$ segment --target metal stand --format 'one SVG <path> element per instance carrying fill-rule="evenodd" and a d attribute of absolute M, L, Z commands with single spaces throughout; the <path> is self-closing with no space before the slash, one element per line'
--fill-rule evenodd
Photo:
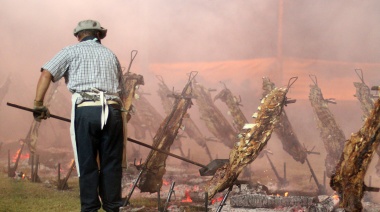
<path fill-rule="evenodd" d="M 167 210 L 168 205 L 170 201 L 171 196 L 174 191 L 174 188 L 175 182 L 172 182 L 168 195 L 168 196 L 163 209 L 163 212 L 166 212 Z"/>
<path fill-rule="evenodd" d="M 223 199 L 217 209 L 216 212 L 221 212 L 221 211 L 223 207 L 224 206 L 229 194 L 232 190 L 232 186 L 230 187 L 229 188 L 226 194 L 225 194 Z"/>
<path fill-rule="evenodd" d="M 73 160 L 71 165 L 65 178 L 61 180 L 60 178 L 60 174 L 61 166 L 62 165 L 58 164 L 58 180 L 57 189 L 59 190 L 63 190 L 68 189 L 68 185 L 67 182 L 75 166 L 75 161 Z"/>
<path fill-rule="evenodd" d="M 208 210 L 208 192 L 205 192 L 205 212 L 209 211 Z"/>
<path fill-rule="evenodd" d="M 318 192 L 321 196 L 322 195 L 326 194 L 326 191 L 324 186 L 320 184 L 319 183 L 317 178 L 314 172 L 314 171 L 311 166 L 306 156 L 306 161 L 311 173 L 314 180 L 318 188 Z"/>
<path fill-rule="evenodd" d="M 269 152 L 265 151 L 265 154 L 275 175 L 278 180 L 279 184 L 279 187 L 283 187 L 289 184 L 288 183 L 286 180 L 286 165 L 284 165 L 284 174 L 285 178 L 280 177 L 274 165 L 268 155 L 268 153 Z"/>

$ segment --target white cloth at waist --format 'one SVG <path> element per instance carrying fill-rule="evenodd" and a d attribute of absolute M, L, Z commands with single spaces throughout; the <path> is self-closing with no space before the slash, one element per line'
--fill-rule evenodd
<path fill-rule="evenodd" d="M 77 103 L 77 107 L 92 106 L 101 106 L 103 103 L 99 100 L 97 101 L 83 101 L 82 103 L 78 104 Z M 108 105 L 113 104 L 119 104 L 119 102 L 112 100 L 107 100 L 107 103 Z"/>

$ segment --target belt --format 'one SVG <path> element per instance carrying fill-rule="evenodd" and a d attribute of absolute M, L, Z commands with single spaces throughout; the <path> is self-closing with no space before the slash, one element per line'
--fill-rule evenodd
<path fill-rule="evenodd" d="M 90 106 L 101 106 L 102 104 L 103 103 L 99 100 L 97 101 L 85 101 L 77 105 L 77 107 Z M 107 104 L 109 105 L 114 104 L 119 104 L 119 102 L 112 100 L 107 100 Z"/>

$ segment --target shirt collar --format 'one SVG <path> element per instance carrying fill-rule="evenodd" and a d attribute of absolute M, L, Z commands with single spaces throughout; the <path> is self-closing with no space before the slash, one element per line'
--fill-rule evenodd
<path fill-rule="evenodd" d="M 95 41 L 99 43 L 101 43 L 99 39 L 97 37 L 93 36 L 88 36 L 84 38 L 79 42 L 88 41 L 86 40 L 91 40 Z"/>

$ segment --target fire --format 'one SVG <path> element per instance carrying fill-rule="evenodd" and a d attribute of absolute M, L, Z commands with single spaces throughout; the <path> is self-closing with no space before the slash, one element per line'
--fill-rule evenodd
<path fill-rule="evenodd" d="M 187 190 L 185 192 L 185 199 L 181 200 L 181 202 L 193 202 L 191 198 L 190 197 L 190 192 L 191 191 Z"/>
<path fill-rule="evenodd" d="M 21 150 L 20 148 L 13 157 L 12 160 L 13 163 L 15 163 L 19 154 Z M 20 159 L 28 159 L 30 157 L 29 153 L 25 153 L 27 154 L 22 154 L 20 155 Z"/>
<path fill-rule="evenodd" d="M 340 202 L 340 199 L 338 195 L 336 194 L 332 195 L 331 197 L 335 206 L 336 205 Z"/>
<path fill-rule="evenodd" d="M 287 197 L 289 193 L 290 192 L 285 192 L 284 195 L 284 197 Z M 277 197 L 281 197 L 281 195 L 277 193 L 275 196 Z M 274 196 L 272 193 L 271 196 Z"/>
<path fill-rule="evenodd" d="M 221 202 L 223 199 L 223 197 L 217 197 L 219 198 L 212 199 L 211 204 L 213 204 L 217 202 Z"/>
<path fill-rule="evenodd" d="M 163 185 L 167 186 L 168 184 L 169 186 L 169 182 L 167 180 L 163 179 Z"/>

